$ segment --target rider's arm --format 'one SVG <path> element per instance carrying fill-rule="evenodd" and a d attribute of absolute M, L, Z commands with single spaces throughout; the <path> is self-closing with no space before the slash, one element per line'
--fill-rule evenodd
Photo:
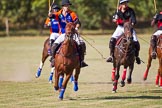
<path fill-rule="evenodd" d="M 158 14 L 154 14 L 156 15 L 154 16 L 151 22 L 151 26 L 154 26 L 158 21 L 157 16 L 158 18 Z"/>
<path fill-rule="evenodd" d="M 132 25 L 135 25 L 136 23 L 136 16 L 134 11 L 132 10 L 131 9 L 131 14 L 130 18 Z"/>

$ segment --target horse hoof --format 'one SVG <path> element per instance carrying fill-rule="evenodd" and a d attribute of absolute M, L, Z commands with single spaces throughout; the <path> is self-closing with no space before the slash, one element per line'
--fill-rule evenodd
<path fill-rule="evenodd" d="M 36 78 L 40 77 L 42 69 L 40 68 L 38 68 L 38 70 L 36 74 L 35 75 Z"/>
<path fill-rule="evenodd" d="M 155 85 L 155 87 L 161 87 L 159 85 Z"/>
<path fill-rule="evenodd" d="M 59 90 L 59 87 L 56 87 L 55 85 L 54 89 L 55 91 Z"/>
<path fill-rule="evenodd" d="M 127 83 L 130 84 L 131 84 L 132 80 L 131 79 L 127 79 Z"/>
<path fill-rule="evenodd" d="M 51 80 L 49 80 L 49 83 L 52 84 L 54 82 Z"/>
<path fill-rule="evenodd" d="M 112 90 L 112 93 L 116 93 L 116 90 Z"/>
<path fill-rule="evenodd" d="M 125 86 L 125 82 L 123 81 L 121 81 L 120 86 L 123 87 Z"/>
<path fill-rule="evenodd" d="M 61 100 L 63 100 L 63 96 L 64 96 L 65 89 L 61 89 L 60 91 L 59 98 Z"/>
<path fill-rule="evenodd" d="M 144 77 L 143 80 L 146 81 L 148 79 Z"/>
<path fill-rule="evenodd" d="M 74 82 L 74 91 L 78 91 L 78 83 L 76 82 Z"/>

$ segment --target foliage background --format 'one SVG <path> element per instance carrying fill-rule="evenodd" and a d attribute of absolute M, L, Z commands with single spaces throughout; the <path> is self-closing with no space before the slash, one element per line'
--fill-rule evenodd
<path fill-rule="evenodd" d="M 50 0 L 1 0 L 0 3 L 0 31 L 5 30 L 5 21 L 7 17 L 9 20 L 9 25 L 10 29 L 15 29 L 13 30 L 22 29 L 42 29 L 43 27 L 44 21 L 46 18 L 48 13 L 49 5 L 48 7 L 49 1 Z M 73 10 L 77 13 L 82 23 L 82 28 L 87 29 L 106 29 L 112 26 L 111 18 L 116 9 L 117 5 L 117 0 L 71 0 L 72 5 L 71 8 Z M 150 21 L 154 15 L 155 13 L 154 4 L 154 0 L 130 0 L 129 6 L 133 8 L 135 11 L 137 17 L 137 21 L 138 21 L 137 27 L 142 27 L 149 26 Z M 156 0 L 157 8 L 158 11 L 162 10 L 162 4 L 161 0 Z M 59 6 L 61 7 L 61 0 L 55 0 L 55 3 L 60 5 Z M 143 25 L 145 26 L 140 26 Z"/>

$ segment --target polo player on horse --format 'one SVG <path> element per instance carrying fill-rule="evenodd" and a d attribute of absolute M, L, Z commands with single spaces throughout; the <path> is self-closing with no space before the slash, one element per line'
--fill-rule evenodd
<path fill-rule="evenodd" d="M 58 16 L 59 18 L 59 22 L 61 30 L 61 32 L 62 34 L 58 37 L 54 43 L 53 47 L 52 48 L 53 51 L 51 52 L 53 53 L 52 56 L 53 56 L 52 58 L 54 61 L 54 56 L 59 45 L 64 41 L 65 37 L 65 30 L 66 22 L 73 22 L 77 25 L 76 26 L 75 30 L 78 31 L 78 30 L 81 25 L 81 23 L 76 13 L 69 9 L 70 5 L 72 5 L 69 0 L 62 0 L 62 8 L 59 12 L 55 13 L 51 13 L 50 12 L 49 17 L 56 17 Z M 86 50 L 86 46 L 85 43 L 78 33 L 77 33 L 74 38 L 74 39 L 78 45 L 78 49 L 80 57 L 81 65 L 81 67 L 89 66 L 84 62 L 84 55 Z"/>
<path fill-rule="evenodd" d="M 152 55 L 152 59 L 156 59 L 156 55 L 157 55 L 156 51 L 157 41 L 158 37 L 162 34 L 162 11 L 160 12 L 154 16 L 152 22 L 151 21 L 151 26 L 155 26 L 153 25 L 157 24 L 158 29 L 153 35 L 151 38 L 151 42 L 152 52 L 151 57 Z"/>
<path fill-rule="evenodd" d="M 128 4 L 129 0 L 120 0 L 119 5 L 117 12 L 116 11 L 113 17 L 113 22 L 116 22 L 117 26 L 117 27 L 110 40 L 109 44 L 110 52 L 110 57 L 105 61 L 109 62 L 113 62 L 114 52 L 116 42 L 124 32 L 124 28 L 123 26 L 124 22 L 132 21 L 131 22 L 131 24 L 134 25 L 136 24 L 136 17 L 133 9 L 129 7 L 128 8 Z M 136 33 L 135 30 L 132 30 L 133 34 L 131 35 L 133 35 L 133 39 L 135 46 L 135 55 L 137 64 L 140 64 L 141 62 L 140 58 L 138 57 L 139 55 L 140 45 L 137 39 Z"/>
<path fill-rule="evenodd" d="M 57 38 L 58 38 L 60 29 L 59 25 L 59 21 L 58 17 L 52 18 L 50 18 L 48 17 L 45 22 L 44 26 L 45 28 L 50 27 L 50 49 L 48 49 L 48 54 L 51 55 L 51 49 L 52 45 Z M 51 9 L 50 12 L 54 13 L 59 11 L 60 10 L 59 6 L 54 3 L 51 5 Z"/>

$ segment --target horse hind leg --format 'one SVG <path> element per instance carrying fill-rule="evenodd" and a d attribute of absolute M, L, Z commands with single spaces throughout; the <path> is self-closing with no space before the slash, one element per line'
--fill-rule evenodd
<path fill-rule="evenodd" d="M 44 63 L 43 63 L 41 60 L 40 65 L 35 75 L 36 78 L 40 77 Z"/>
<path fill-rule="evenodd" d="M 43 49 L 42 55 L 42 59 L 40 63 L 40 65 L 38 69 L 36 74 L 35 75 L 36 78 L 40 77 L 44 63 L 48 56 L 49 56 L 47 52 L 47 48 L 45 46 Z"/>
<path fill-rule="evenodd" d="M 148 62 L 146 70 L 143 77 L 143 80 L 147 80 L 148 73 L 151 66 L 152 59 L 151 54 L 151 48 L 150 46 L 149 53 Z"/>
<path fill-rule="evenodd" d="M 53 83 L 53 78 L 54 70 L 54 66 L 53 68 L 52 66 L 51 71 L 49 78 L 49 83 Z"/>
<path fill-rule="evenodd" d="M 122 80 L 121 81 L 120 86 L 123 87 L 125 86 L 125 82 L 126 76 L 127 68 L 124 68 L 122 76 Z"/>

